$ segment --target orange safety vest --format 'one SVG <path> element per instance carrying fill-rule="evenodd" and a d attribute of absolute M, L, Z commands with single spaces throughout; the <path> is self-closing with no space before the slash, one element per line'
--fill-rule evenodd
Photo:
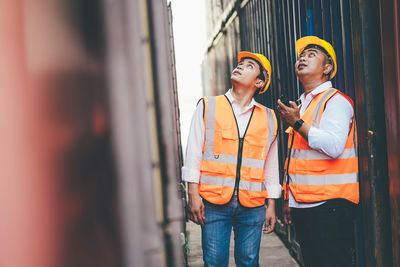
<path fill-rule="evenodd" d="M 235 116 L 230 102 L 225 95 L 214 97 L 204 98 L 205 143 L 204 141 L 202 161 L 200 169 L 199 194 L 209 202 L 216 204 L 225 204 L 229 202 L 233 194 L 236 185 L 239 190 L 238 198 L 242 205 L 248 207 L 256 207 L 264 205 L 268 194 L 265 184 L 264 166 L 267 155 L 272 143 L 276 137 L 277 131 L 277 121 L 274 111 L 263 106 L 257 103 L 254 107 L 245 133 L 243 138 L 239 138 L 238 128 Z"/>
<path fill-rule="evenodd" d="M 310 148 L 307 141 L 297 132 L 290 128 L 289 132 L 288 149 L 290 157 L 286 159 L 285 168 L 285 183 L 283 187 L 285 194 L 285 198 L 288 199 L 289 188 L 297 202 L 315 202 L 338 198 L 343 198 L 355 203 L 359 203 L 358 161 L 355 120 L 354 117 L 343 153 L 338 158 L 332 158 L 316 150 Z M 342 94 L 353 105 L 352 101 L 348 96 L 333 88 L 316 95 L 303 114 L 302 119 L 308 124 L 318 128 L 327 102 L 331 97 L 337 93 Z M 288 165 L 289 163 L 289 170 L 287 171 Z"/>

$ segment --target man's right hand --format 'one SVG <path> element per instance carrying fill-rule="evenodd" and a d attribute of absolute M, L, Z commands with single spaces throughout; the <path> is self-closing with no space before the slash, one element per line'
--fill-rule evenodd
<path fill-rule="evenodd" d="M 291 208 L 289 206 L 288 201 L 284 201 L 283 214 L 283 218 L 285 223 L 289 225 L 292 225 L 293 223 L 291 215 Z"/>
<path fill-rule="evenodd" d="M 204 225 L 205 214 L 204 209 L 204 205 L 201 197 L 198 192 L 198 184 L 196 183 L 190 183 L 188 184 L 189 206 L 189 219 L 196 223 L 197 224 Z"/>

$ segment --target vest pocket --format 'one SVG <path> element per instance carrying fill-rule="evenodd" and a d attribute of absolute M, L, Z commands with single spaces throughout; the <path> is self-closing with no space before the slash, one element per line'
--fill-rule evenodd
<path fill-rule="evenodd" d="M 201 197 L 212 203 L 217 204 L 221 204 L 217 202 L 221 200 L 222 192 L 222 187 L 217 186 L 213 185 L 199 183 L 199 193 Z"/>
<path fill-rule="evenodd" d="M 268 196 L 268 192 L 266 191 L 263 191 L 259 192 L 251 192 L 250 196 L 248 197 L 253 200 L 257 200 L 257 199 L 262 203 L 259 205 L 263 205 L 265 202 L 265 200 Z"/>
<path fill-rule="evenodd" d="M 267 138 L 259 137 L 252 135 L 246 135 L 245 140 L 245 144 L 243 148 L 243 154 L 247 157 L 257 159 L 261 159 L 265 160 L 268 151 L 267 150 L 268 141 Z"/>
<path fill-rule="evenodd" d="M 238 140 L 237 130 L 233 128 L 225 128 L 221 129 L 221 134 L 223 139 L 234 140 Z"/>
<path fill-rule="evenodd" d="M 214 141 L 214 154 L 218 155 L 219 154 L 225 154 L 236 155 L 238 150 L 238 142 L 237 129 L 231 128 L 222 128 L 224 129 L 215 130 Z"/>
<path fill-rule="evenodd" d="M 212 194 L 217 195 L 221 195 L 222 193 L 222 187 L 220 186 L 205 184 L 201 183 L 201 181 L 200 180 L 199 188 L 199 192 L 202 193 L 207 193 L 207 195 Z"/>
<path fill-rule="evenodd" d="M 326 189 L 324 185 L 297 185 L 289 184 L 290 188 L 297 202 L 313 202 L 322 201 L 321 197 L 325 195 L 326 195 Z"/>
<path fill-rule="evenodd" d="M 206 175 L 209 174 L 225 174 L 226 172 L 227 166 L 225 163 L 221 163 L 217 162 L 203 160 L 201 164 L 200 169 L 201 173 Z"/>
<path fill-rule="evenodd" d="M 254 168 L 250 168 L 250 175 L 249 175 L 251 180 L 254 180 L 259 182 L 263 182 L 265 179 L 263 173 L 264 175 L 264 170 L 262 169 Z"/>

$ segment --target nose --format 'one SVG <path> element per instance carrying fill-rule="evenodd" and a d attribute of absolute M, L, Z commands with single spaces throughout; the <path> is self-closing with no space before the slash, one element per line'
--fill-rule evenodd
<path fill-rule="evenodd" d="M 300 55 L 299 59 L 297 60 L 300 62 L 302 62 L 306 60 L 304 55 Z"/>

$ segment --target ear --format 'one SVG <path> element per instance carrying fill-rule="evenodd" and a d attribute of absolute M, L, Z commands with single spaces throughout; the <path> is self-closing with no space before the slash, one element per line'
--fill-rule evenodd
<path fill-rule="evenodd" d="M 260 79 L 258 77 L 255 83 L 255 86 L 258 88 L 260 88 L 264 86 L 266 82 L 267 81 L 263 81 Z"/>
<path fill-rule="evenodd" d="M 325 75 L 328 75 L 331 71 L 333 68 L 333 66 L 332 65 L 327 63 L 327 64 L 324 65 L 324 69 L 323 72 Z"/>

